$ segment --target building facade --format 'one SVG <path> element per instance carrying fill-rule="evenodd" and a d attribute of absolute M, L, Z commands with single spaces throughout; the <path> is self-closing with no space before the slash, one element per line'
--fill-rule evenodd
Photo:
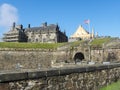
<path fill-rule="evenodd" d="M 25 29 L 23 29 L 23 25 L 17 25 L 16 27 L 14 22 L 13 25 L 10 30 L 10 31 L 4 34 L 3 41 L 8 42 L 27 42 L 27 37 L 25 33 Z"/>
<path fill-rule="evenodd" d="M 92 30 L 92 33 L 91 33 L 87 31 L 80 25 L 77 29 L 75 33 L 74 34 L 70 36 L 69 40 L 70 42 L 75 41 L 82 40 L 86 40 L 94 38 L 94 30 Z"/>
<path fill-rule="evenodd" d="M 10 41 L 11 42 L 35 42 L 50 43 L 57 43 L 66 42 L 68 41 L 68 37 L 67 37 L 65 32 L 61 32 L 59 26 L 54 24 L 47 25 L 47 23 L 43 23 L 42 26 L 38 27 L 30 27 L 30 23 L 28 26 L 29 27 L 24 29 L 22 25 L 21 24 L 18 29 L 18 26 L 15 26 L 15 22 L 12 27 L 12 28 L 8 33 L 4 34 L 4 36 L 3 40 L 6 42 Z"/>

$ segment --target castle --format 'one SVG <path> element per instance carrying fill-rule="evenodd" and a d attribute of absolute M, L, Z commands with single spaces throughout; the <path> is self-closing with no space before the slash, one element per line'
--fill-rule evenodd
<path fill-rule="evenodd" d="M 46 22 L 41 25 L 43 26 L 37 27 L 30 27 L 30 24 L 28 24 L 28 28 L 23 28 L 23 25 L 15 25 L 15 23 L 13 23 L 13 25 L 10 30 L 10 31 L 4 34 L 3 41 L 8 42 L 39 42 L 46 43 L 44 42 L 51 43 L 55 43 L 66 42 L 68 41 L 68 37 L 67 37 L 65 32 L 61 32 L 59 26 L 54 24 L 47 25 L 47 22 Z"/>
<path fill-rule="evenodd" d="M 47 25 L 47 22 L 46 22 L 41 25 L 43 26 L 35 27 L 31 27 L 29 23 L 27 28 L 23 28 L 23 25 L 15 25 L 15 23 L 13 23 L 13 25 L 10 30 L 10 31 L 4 34 L 3 41 L 8 42 L 35 42 L 50 43 L 55 43 L 68 42 L 68 36 L 67 38 L 65 30 L 64 33 L 63 31 L 62 33 L 58 25 L 53 24 Z M 91 33 L 86 30 L 80 25 L 77 29 L 75 33 L 74 34 L 70 36 L 69 41 L 70 42 L 72 42 L 82 40 L 89 40 L 94 38 L 95 37 L 93 28 Z"/>

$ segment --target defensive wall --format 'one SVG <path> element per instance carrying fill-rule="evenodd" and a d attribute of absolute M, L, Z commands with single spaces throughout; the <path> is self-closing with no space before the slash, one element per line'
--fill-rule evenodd
<path fill-rule="evenodd" d="M 104 61 L 117 62 L 119 62 L 120 60 L 120 47 L 118 48 L 92 48 L 88 46 L 89 47 L 84 47 L 80 48 L 82 47 L 77 47 L 73 49 L 72 54 L 73 52 L 72 56 L 73 60 L 76 54 L 79 54 L 80 57 L 80 54 L 83 54 L 84 56 L 83 60 L 90 61 L 99 62 L 100 63 Z"/>
<path fill-rule="evenodd" d="M 66 53 L 62 51 L 60 52 L 58 52 L 54 50 L 45 50 L 47 49 L 43 50 L 44 49 L 40 50 L 42 49 L 15 49 L 11 48 L 13 49 L 8 48 L 10 49 L 5 48 L 7 49 L 3 48 L 5 49 L 0 49 L 0 69 L 3 70 L 12 70 L 16 69 L 16 67 L 18 64 L 22 66 L 23 69 L 37 69 L 39 67 L 45 67 L 43 68 L 47 67 L 47 68 L 51 67 L 51 61 L 56 61 L 57 59 L 57 62 L 61 62 L 60 60 L 66 61 L 64 60 L 68 59 L 64 57 L 66 57 Z"/>
<path fill-rule="evenodd" d="M 120 63 L 116 63 L 118 64 L 95 65 L 91 65 L 81 66 L 76 65 L 71 67 L 50 68 L 48 69 L 27 69 L 26 71 L 26 69 L 11 71 L 0 71 L 0 90 L 98 90 L 102 87 L 117 81 L 120 80 Z"/>
<path fill-rule="evenodd" d="M 12 70 L 16 69 L 18 65 L 20 65 L 22 69 L 36 69 L 40 67 L 44 68 L 48 68 L 52 66 L 52 64 L 61 63 L 61 62 L 66 63 L 75 63 L 75 59 L 80 59 L 82 61 L 88 62 L 93 61 L 97 63 L 102 63 L 104 61 L 116 62 L 120 62 L 120 49 L 118 48 L 98 49 L 91 49 L 88 47 L 81 48 L 81 47 L 75 47 L 69 50 L 67 49 L 61 50 L 41 49 L 18 49 L 20 48 L 15 49 L 11 48 L 11 49 L 6 48 L 0 49 L 0 70 Z"/>

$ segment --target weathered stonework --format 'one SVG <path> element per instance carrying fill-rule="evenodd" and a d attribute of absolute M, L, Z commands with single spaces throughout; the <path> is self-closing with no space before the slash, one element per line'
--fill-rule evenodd
<path fill-rule="evenodd" d="M 62 42 L 66 42 L 68 41 L 68 37 L 66 35 L 65 30 L 64 32 L 60 32 L 62 31 L 60 30 L 58 25 L 53 24 L 47 25 L 47 22 L 43 23 L 43 25 L 39 27 L 30 27 L 30 23 L 28 26 L 28 28 L 23 28 L 23 25 L 17 25 L 16 27 L 14 22 L 13 25 L 10 30 L 10 31 L 4 34 L 3 40 L 6 42 L 38 42 L 47 43 L 45 42 L 50 43 L 55 43 Z"/>
<path fill-rule="evenodd" d="M 114 49 L 100 49 L 96 50 L 98 49 L 94 50 L 91 50 L 91 60 L 100 62 L 105 61 L 115 62 L 119 62 L 120 60 L 120 49 L 116 49 L 112 48 Z"/>
<path fill-rule="evenodd" d="M 120 80 L 120 64 L 112 64 L 108 65 L 104 65 L 90 66 L 80 67 L 62 68 L 54 69 L 36 70 L 29 70 L 20 72 L 16 71 L 10 73 L 8 72 L 4 73 L 6 72 L 0 74 L 1 81 L 0 85 L 0 89 L 5 90 L 98 90 L 102 87 L 106 85 L 113 83 L 111 82 L 115 82 L 119 80 Z M 14 76 L 14 78 L 11 77 Z M 19 76 L 20 74 L 20 78 Z"/>
<path fill-rule="evenodd" d="M 102 63 L 104 61 L 116 62 L 120 62 L 120 49 L 104 49 L 104 52 L 103 49 L 93 50 L 89 51 L 89 48 L 84 48 L 80 47 L 82 48 L 74 48 L 70 50 L 60 50 L 62 51 L 58 50 L 46 49 L 15 49 L 11 48 L 11 49 L 6 48 L 2 49 L 1 47 L 0 52 L 0 70 L 9 70 L 13 69 L 12 70 L 17 68 L 17 65 L 21 65 L 22 67 L 22 69 L 32 69 L 43 68 L 47 68 L 51 67 L 52 62 L 53 63 L 57 63 L 60 64 L 61 62 L 68 63 L 75 63 L 74 58 L 77 52 L 78 53 L 83 54 L 84 58 L 82 61 L 84 61 L 89 62 L 90 60 L 95 62 L 98 63 Z"/>
<path fill-rule="evenodd" d="M 9 51 L 5 50 L 7 51 L 3 50 L 5 51 L 0 51 L 0 69 L 3 70 L 11 70 L 16 69 L 16 65 L 18 64 L 22 65 L 22 69 L 33 69 L 42 68 L 46 68 L 51 67 L 51 61 L 59 62 L 64 61 L 67 59 L 65 58 L 64 58 L 66 54 L 65 52 L 50 51 L 38 50 L 14 50 L 10 51 L 9 49 Z"/>

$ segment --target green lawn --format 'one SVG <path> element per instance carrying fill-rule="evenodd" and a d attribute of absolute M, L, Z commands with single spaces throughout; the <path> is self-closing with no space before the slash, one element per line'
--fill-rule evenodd
<path fill-rule="evenodd" d="M 73 42 L 61 43 L 26 43 L 12 42 L 0 42 L 0 48 L 33 48 L 37 49 L 35 48 L 49 49 L 56 49 L 56 48 L 61 46 L 68 45 L 72 47 L 75 47 L 80 45 L 80 43 L 85 43 L 85 41 L 75 41 L 77 42 Z M 102 47 L 102 44 L 110 41 L 112 39 L 110 38 L 98 38 L 100 39 L 95 39 L 90 43 L 91 45 L 91 47 Z"/>
<path fill-rule="evenodd" d="M 0 42 L 0 48 L 32 48 L 37 49 L 35 48 L 49 49 L 54 49 L 64 44 L 65 43 L 25 43 L 11 42 Z"/>
<path fill-rule="evenodd" d="M 13 42 L 0 42 L 0 48 L 32 48 L 37 49 L 35 48 L 48 49 L 56 49 L 58 47 L 68 45 L 75 47 L 73 46 L 77 46 L 83 41 L 76 41 L 78 42 L 64 43 L 27 43 Z"/>
<path fill-rule="evenodd" d="M 119 81 L 115 83 L 112 83 L 112 84 L 102 88 L 99 90 L 120 90 L 120 81 Z"/>
<path fill-rule="evenodd" d="M 99 39 L 95 39 L 90 43 L 93 45 L 102 45 L 102 44 L 110 41 L 112 39 L 110 38 L 97 38 Z"/>
<path fill-rule="evenodd" d="M 111 38 L 97 38 L 99 39 L 95 39 L 90 43 L 93 48 L 96 47 L 102 47 L 103 44 L 108 42 L 113 39 Z"/>
<path fill-rule="evenodd" d="M 80 44 L 84 42 L 83 40 L 79 41 L 71 42 L 69 43 L 71 47 L 75 47 L 80 45 Z"/>

